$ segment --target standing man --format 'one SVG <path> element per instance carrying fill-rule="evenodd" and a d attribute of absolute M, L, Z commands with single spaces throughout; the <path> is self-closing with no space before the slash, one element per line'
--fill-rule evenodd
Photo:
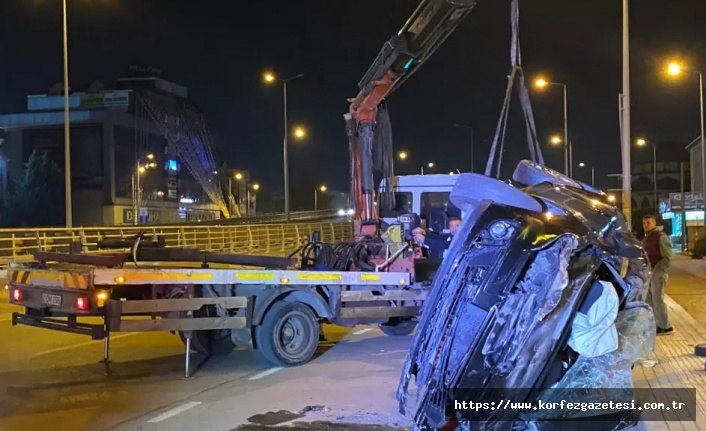
<path fill-rule="evenodd" d="M 668 273 L 673 255 L 671 244 L 668 236 L 663 232 L 657 228 L 657 223 L 655 215 L 645 215 L 642 220 L 645 233 L 643 240 L 643 245 L 647 255 L 651 268 L 651 272 L 650 283 L 647 295 L 647 301 L 653 309 L 657 326 L 656 331 L 657 335 L 666 334 L 670 334 L 674 331 L 669 322 L 668 310 L 665 301 L 665 296 L 668 277 Z"/>

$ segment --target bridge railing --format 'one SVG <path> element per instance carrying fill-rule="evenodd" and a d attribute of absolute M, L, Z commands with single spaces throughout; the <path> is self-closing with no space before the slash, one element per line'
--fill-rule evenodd
<path fill-rule="evenodd" d="M 293 252 L 315 231 L 321 232 L 322 241 L 333 242 L 351 239 L 353 228 L 350 220 L 333 220 L 305 221 L 292 221 L 285 223 L 265 223 L 241 225 L 190 225 L 91 227 L 74 228 L 14 229 L 0 229 L 0 267 L 5 266 L 11 260 L 17 262 L 30 261 L 35 251 L 69 252 L 71 242 L 81 242 L 86 252 L 108 252 L 112 250 L 100 250 L 97 245 L 103 239 L 130 239 L 140 232 L 150 235 L 159 235 L 165 238 L 167 247 L 180 247 L 195 248 L 205 251 L 219 251 L 236 253 L 270 255 L 281 255 Z"/>
<path fill-rule="evenodd" d="M 239 225 L 269 223 L 278 223 L 286 221 L 286 213 L 271 213 L 250 217 L 235 217 L 226 219 L 212 220 L 199 222 L 177 223 L 172 225 Z M 327 209 L 327 210 L 310 211 L 290 212 L 289 221 L 299 221 L 318 220 L 337 217 L 342 217 L 338 214 L 338 210 Z"/>

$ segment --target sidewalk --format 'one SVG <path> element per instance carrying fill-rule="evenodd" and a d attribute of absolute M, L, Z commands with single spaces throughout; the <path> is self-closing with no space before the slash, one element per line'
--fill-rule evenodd
<path fill-rule="evenodd" d="M 637 429 L 641 431 L 671 431 L 675 430 L 694 431 L 706 431 L 706 376 L 705 365 L 706 359 L 694 355 L 694 345 L 706 343 L 706 325 L 696 320 L 678 303 L 669 296 L 666 301 L 670 312 L 670 319 L 675 329 L 674 335 L 657 336 L 654 353 L 647 359 L 657 361 L 657 365 L 653 366 L 647 361 L 635 366 L 633 374 L 636 387 L 663 388 L 697 388 L 697 422 L 643 422 Z M 680 256 L 675 260 L 669 283 L 668 294 L 674 291 L 676 296 L 688 297 L 688 303 L 693 303 L 696 295 L 699 301 L 706 301 L 706 260 L 698 261 Z"/>

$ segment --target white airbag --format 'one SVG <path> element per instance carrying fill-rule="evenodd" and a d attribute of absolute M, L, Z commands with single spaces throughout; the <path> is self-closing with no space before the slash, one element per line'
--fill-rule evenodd
<path fill-rule="evenodd" d="M 587 299 L 594 301 L 587 307 L 583 307 L 575 317 L 572 326 L 572 332 L 568 343 L 571 348 L 581 355 L 588 357 L 596 357 L 618 350 L 618 337 L 617 328 L 615 323 L 618 315 L 619 297 L 611 282 L 599 281 L 592 286 Z"/>

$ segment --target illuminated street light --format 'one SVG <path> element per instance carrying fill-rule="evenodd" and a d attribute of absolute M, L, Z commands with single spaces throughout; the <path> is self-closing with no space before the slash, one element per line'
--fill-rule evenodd
<path fill-rule="evenodd" d="M 550 142 L 553 144 L 557 145 L 562 143 L 562 139 L 559 136 L 555 135 L 550 138 Z"/>
<path fill-rule="evenodd" d="M 294 136 L 298 139 L 303 139 L 306 135 L 306 129 L 303 129 L 305 128 L 298 126 L 300 127 L 295 127 L 293 131 Z"/>
<path fill-rule="evenodd" d="M 653 143 L 651 143 L 653 148 L 653 196 L 655 208 L 655 214 L 659 213 L 659 206 L 657 192 L 657 168 L 656 145 Z M 636 145 L 640 147 L 645 147 L 648 145 L 648 141 L 644 138 L 640 138 L 636 140 Z"/>
<path fill-rule="evenodd" d="M 315 190 L 314 199 L 314 209 L 315 211 L 318 210 L 318 192 L 326 192 L 327 188 L 325 185 L 322 185 L 316 189 Z"/>
<path fill-rule="evenodd" d="M 153 160 L 154 158 L 154 154 L 150 153 L 151 154 L 147 154 L 147 156 L 146 156 L 148 160 Z"/>
<path fill-rule="evenodd" d="M 701 164 L 703 169 L 706 158 L 706 133 L 704 107 L 704 91 L 703 72 L 700 70 L 696 70 L 691 67 L 684 67 L 678 62 L 671 62 L 668 66 L 667 70 L 670 76 L 677 76 L 683 73 L 690 73 L 698 76 L 699 80 L 699 91 L 700 113 L 700 138 L 701 142 L 700 146 L 701 152 Z M 706 172 L 702 172 L 701 177 L 702 182 L 701 187 L 702 196 L 706 196 Z M 703 224 L 706 229 L 706 217 L 704 217 Z M 706 214 L 706 207 L 704 210 L 704 214 Z"/>
<path fill-rule="evenodd" d="M 272 83 L 276 81 L 276 76 L 271 72 L 266 72 L 263 74 L 263 78 L 266 83 Z"/>
<path fill-rule="evenodd" d="M 235 175 L 235 179 L 239 181 L 240 180 L 242 180 L 243 176 L 241 173 L 236 173 Z"/>
<path fill-rule="evenodd" d="M 146 169 L 144 166 L 141 166 L 138 168 L 138 172 L 141 173 L 145 173 Z"/>
<path fill-rule="evenodd" d="M 288 152 L 288 138 L 289 132 L 287 98 L 287 86 L 288 82 L 303 77 L 303 74 L 299 74 L 285 79 L 277 78 L 276 74 L 272 71 L 268 71 L 263 74 L 264 83 L 273 84 L 280 81 L 283 85 L 284 113 L 284 127 L 283 150 L 283 166 L 284 188 L 284 207 L 286 220 L 289 221 L 290 216 L 289 193 L 289 175 Z"/>
<path fill-rule="evenodd" d="M 399 153 L 398 156 L 400 160 L 406 160 L 408 156 L 408 154 L 404 151 L 403 151 Z"/>
<path fill-rule="evenodd" d="M 433 168 L 435 166 L 434 162 L 429 162 L 426 166 L 429 168 Z M 421 174 L 424 175 L 424 166 L 422 166 L 421 169 Z"/>
<path fill-rule="evenodd" d="M 548 84 L 548 82 L 544 79 L 542 78 L 538 78 L 535 82 L 535 86 L 539 88 L 543 88 L 547 86 Z"/>
<path fill-rule="evenodd" d="M 535 82 L 535 86 L 538 88 L 543 89 L 549 86 L 561 86 L 563 89 L 563 96 L 564 136 L 563 140 L 565 152 L 565 174 L 570 177 L 572 176 L 571 168 L 573 164 L 571 150 L 571 142 L 569 141 L 568 130 L 568 109 L 567 88 L 566 84 L 550 81 L 544 78 L 538 78 Z"/>
<path fill-rule="evenodd" d="M 252 185 L 252 188 L 257 191 L 257 189 L 258 191 L 260 187 L 258 183 L 256 183 Z"/>
<path fill-rule="evenodd" d="M 668 64 L 667 69 L 667 73 L 672 76 L 677 76 L 681 74 L 682 72 L 682 66 L 678 63 L 673 62 Z"/>
<path fill-rule="evenodd" d="M 595 171 L 594 167 L 591 167 L 591 185 L 595 187 Z M 579 165 L 579 167 L 583 168 L 587 166 L 586 165 L 584 162 L 580 162 Z"/>

